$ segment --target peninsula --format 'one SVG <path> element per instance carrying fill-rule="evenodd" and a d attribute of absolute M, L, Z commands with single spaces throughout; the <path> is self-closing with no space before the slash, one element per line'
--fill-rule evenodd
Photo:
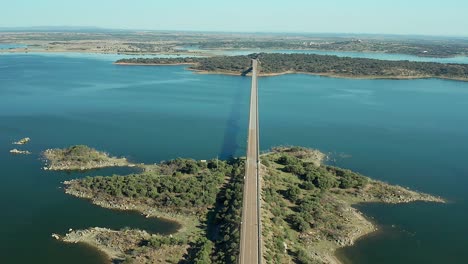
<path fill-rule="evenodd" d="M 154 165 L 140 173 L 125 176 L 89 177 L 65 182 L 65 193 L 90 200 L 95 204 L 109 209 L 136 210 L 149 217 L 163 217 L 177 222 L 182 226 L 175 234 L 164 236 L 133 229 L 115 230 L 99 227 L 73 231 L 58 238 L 70 243 L 83 242 L 93 246 L 106 253 L 111 260 L 121 263 L 236 263 L 239 252 L 239 235 L 244 166 L 243 159 L 199 161 L 181 158 Z M 300 147 L 281 147 L 261 156 L 263 185 L 262 196 L 262 216 L 265 263 L 340 263 L 333 255 L 337 248 L 353 244 L 356 239 L 377 229 L 352 205 L 364 202 L 400 203 L 419 201 L 444 203 L 444 199 L 376 181 L 355 172 L 323 164 L 325 155 L 319 151 Z M 89 160 L 79 159 L 79 155 L 73 158 L 74 166 L 87 167 Z M 68 155 L 64 155 L 61 162 L 67 162 Z"/>
<path fill-rule="evenodd" d="M 450 64 L 430 62 L 391 61 L 361 58 L 342 57 L 327 55 L 305 54 L 281 54 L 259 53 L 255 54 L 236 56 L 196 57 L 178 58 L 139 58 L 123 59 L 116 61 L 116 64 L 123 65 L 159 65 L 192 64 L 189 69 L 201 73 L 212 73 L 236 75 L 247 75 L 251 70 L 251 58 L 257 58 L 260 62 L 260 71 L 259 76 L 269 76 L 296 73 L 302 73 L 326 76 L 348 78 L 377 79 L 406 79 L 437 78 L 468 81 L 468 64 Z"/>

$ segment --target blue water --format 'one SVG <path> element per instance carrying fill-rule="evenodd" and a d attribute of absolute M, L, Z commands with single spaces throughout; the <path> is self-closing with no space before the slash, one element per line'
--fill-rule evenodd
<path fill-rule="evenodd" d="M 183 55 L 159 54 L 116 54 L 108 53 L 110 54 L 100 53 L 91 53 L 69 52 L 34 52 L 20 53 L 14 52 L 16 53 L 0 53 L 0 57 L 3 56 L 9 56 L 26 55 L 30 55 L 41 56 L 49 58 L 52 57 L 65 58 L 88 59 L 99 60 L 103 60 L 107 61 L 114 62 L 120 59 L 127 58 L 136 58 L 134 57 L 143 58 L 155 58 L 153 57 L 162 58 L 172 58 L 185 57 L 189 55 Z M 198 57 L 195 55 L 190 55 L 190 57 Z"/>
<path fill-rule="evenodd" d="M 356 246 L 339 251 L 346 263 L 382 263 L 465 263 L 468 254 L 464 248 L 468 243 L 468 194 L 465 189 L 468 184 L 468 114 L 468 83 L 433 79 L 423 80 L 351 80 L 301 75 L 287 75 L 271 78 L 262 78 L 259 84 L 260 90 L 261 142 L 263 149 L 270 145 L 283 144 L 302 145 L 319 148 L 338 157 L 337 165 L 357 171 L 377 179 L 445 197 L 450 200 L 451 204 L 414 204 L 390 206 L 386 205 L 364 205 L 359 208 L 373 219 L 384 230 L 379 234 L 359 241 Z M 348 154 L 351 158 L 339 158 L 338 153 Z"/>
<path fill-rule="evenodd" d="M 26 48 L 27 46 L 28 45 L 18 44 L 10 44 L 0 43 L 0 50 L 4 50 L 20 48 Z"/>
<path fill-rule="evenodd" d="M 245 149 L 250 77 L 194 74 L 181 66 L 154 67 L 113 65 L 109 58 L 21 55 L 0 56 L 0 152 L 0 178 L 0 204 L 4 209 L 0 224 L 0 263 L 103 263 L 103 256 L 83 246 L 62 244 L 49 237 L 52 232 L 63 233 L 70 228 L 83 228 L 93 226 L 123 227 L 128 225 L 163 233 L 173 232 L 176 227 L 169 223 L 122 212 L 115 212 L 94 206 L 85 201 L 65 195 L 61 189 L 61 181 L 84 176 L 88 173 L 71 174 L 40 171 L 39 151 L 49 148 L 85 144 L 140 162 L 155 162 L 181 156 L 203 159 L 244 155 Z M 465 189 L 468 183 L 468 115 L 468 83 L 435 79 L 419 80 L 353 80 L 301 75 L 286 75 L 259 79 L 261 150 L 277 145 L 292 144 L 318 148 L 337 157 L 336 164 L 388 182 L 443 196 L 451 200 L 451 204 L 365 205 L 359 207 L 381 226 L 381 233 L 360 240 L 356 246 L 339 251 L 345 263 L 463 263 L 468 257 L 464 245 L 468 245 L 468 194 Z M 27 136 L 32 138 L 31 144 L 22 147 L 33 152 L 32 156 L 10 156 L 8 150 L 14 147 L 11 142 Z M 112 169 L 90 172 L 94 175 L 130 172 Z"/>

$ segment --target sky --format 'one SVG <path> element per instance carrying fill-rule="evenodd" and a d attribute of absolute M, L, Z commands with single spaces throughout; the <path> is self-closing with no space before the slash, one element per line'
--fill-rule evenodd
<path fill-rule="evenodd" d="M 25 0 L 7 0 L 2 3 L 0 13 L 0 27 L 63 26 L 87 26 L 120 29 L 185 30 L 203 31 L 254 32 L 299 32 L 322 33 L 360 33 L 438 35 L 468 36 L 468 0 L 295 0 L 164 0 Z"/>

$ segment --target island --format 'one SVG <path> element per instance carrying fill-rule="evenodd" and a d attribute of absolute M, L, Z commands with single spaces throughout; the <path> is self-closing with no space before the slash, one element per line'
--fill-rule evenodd
<path fill-rule="evenodd" d="M 28 137 L 24 138 L 19 140 L 20 141 L 13 142 L 13 144 L 18 145 L 23 145 L 29 143 L 31 139 Z"/>
<path fill-rule="evenodd" d="M 178 222 L 181 228 L 172 235 L 151 234 L 144 230 L 129 229 L 113 230 L 103 227 L 93 227 L 83 230 L 72 230 L 67 234 L 55 236 L 61 240 L 70 243 L 86 243 L 106 253 L 111 261 L 125 263 L 238 263 L 244 169 L 244 158 L 234 158 L 226 161 L 215 159 L 204 161 L 179 158 L 146 167 L 142 172 L 124 176 L 118 175 L 88 177 L 65 182 L 65 192 L 76 197 L 84 198 L 101 207 L 120 210 L 135 210 L 149 217 L 161 217 Z M 325 164 L 326 155 L 317 150 L 300 147 L 278 147 L 261 156 L 263 249 L 265 263 L 340 263 L 334 256 L 336 249 L 353 244 L 356 239 L 376 230 L 376 226 L 352 206 L 358 203 L 405 203 L 417 201 L 444 203 L 442 198 L 373 180 L 358 173 Z M 79 159 L 75 155 L 71 163 L 79 167 L 90 167 L 89 159 Z M 70 155 L 63 155 L 62 162 L 66 162 Z"/>
<path fill-rule="evenodd" d="M 131 167 L 136 166 L 131 163 L 125 158 L 110 157 L 107 153 L 98 151 L 95 149 L 82 145 L 76 145 L 63 149 L 47 149 L 42 154 L 43 158 L 47 161 L 44 170 L 86 170 L 109 167 L 122 167 L 127 166 Z"/>
<path fill-rule="evenodd" d="M 468 81 L 468 64 L 451 64 L 431 62 L 397 61 L 392 61 L 362 58 L 341 57 L 328 55 L 304 54 L 255 53 L 250 55 L 232 56 L 198 57 L 174 58 L 139 58 L 121 59 L 115 62 L 118 65 L 181 65 L 192 64 L 188 69 L 201 73 L 212 73 L 236 75 L 247 75 L 251 70 L 251 59 L 255 58 L 260 61 L 259 71 L 259 76 L 270 76 L 295 73 L 301 73 L 335 77 L 350 78 L 373 79 L 407 79 L 438 78 L 464 81 Z"/>
<path fill-rule="evenodd" d="M 15 149 L 10 150 L 10 153 L 13 154 L 21 154 L 28 155 L 32 153 L 29 151 L 23 150 L 19 150 L 15 148 Z"/>

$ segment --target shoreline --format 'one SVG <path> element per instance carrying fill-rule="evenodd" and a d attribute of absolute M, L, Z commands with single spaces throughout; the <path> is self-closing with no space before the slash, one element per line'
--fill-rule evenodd
<path fill-rule="evenodd" d="M 412 80 L 433 79 L 450 80 L 455 81 L 468 82 L 468 78 L 463 78 L 435 76 L 376 76 L 366 75 L 352 76 L 333 73 L 314 73 L 308 72 L 288 71 L 283 72 L 271 73 L 259 73 L 258 76 L 261 77 L 272 77 L 285 75 L 292 74 L 302 74 L 318 76 L 334 78 L 348 79 L 365 80 Z M 211 71 L 195 69 L 190 67 L 186 69 L 198 74 L 214 74 L 232 76 L 242 76 L 242 74 L 237 72 L 221 71 Z M 166 66 L 189 65 L 194 65 L 197 63 L 182 63 L 160 64 L 133 63 L 114 63 L 115 65 L 130 66 Z M 251 73 L 249 73 L 244 76 L 251 76 Z"/>
<path fill-rule="evenodd" d="M 121 198 L 119 202 L 115 201 L 114 197 L 106 197 L 109 199 L 101 198 L 97 199 L 93 195 L 82 192 L 79 192 L 69 188 L 76 180 L 71 180 L 69 181 L 64 181 L 63 184 L 65 186 L 64 191 L 67 194 L 78 198 L 87 200 L 94 205 L 104 208 L 112 210 L 123 211 L 133 211 L 138 213 L 147 218 L 156 218 L 165 220 L 171 222 L 178 225 L 177 230 L 171 234 L 180 233 L 186 231 L 186 227 L 192 227 L 190 219 L 185 219 L 187 216 L 181 214 L 165 212 L 162 211 L 147 205 L 137 204 L 131 201 L 124 201 L 129 199 Z M 126 204 L 131 204 L 131 206 L 125 205 Z"/>
<path fill-rule="evenodd" d="M 374 198 L 367 201 L 351 200 L 349 203 L 354 216 L 358 219 L 361 224 L 355 228 L 361 230 L 356 233 L 352 234 L 348 244 L 344 244 L 337 247 L 333 250 L 332 259 L 333 261 L 329 264 L 345 264 L 340 260 L 341 255 L 337 251 L 346 247 L 353 247 L 357 241 L 373 234 L 377 235 L 381 230 L 379 224 L 372 220 L 365 214 L 356 208 L 354 207 L 360 204 L 380 204 L 384 205 L 399 204 L 405 204 L 417 202 L 428 203 L 440 203 L 444 204 L 449 202 L 441 197 L 419 192 L 397 185 L 391 185 L 375 180 L 371 180 L 371 183 L 390 188 L 396 188 L 401 190 L 398 192 L 408 192 L 410 197 L 402 200 L 400 197 L 387 197 L 379 199 Z"/>
<path fill-rule="evenodd" d="M 273 73 L 260 73 L 259 76 L 262 77 L 271 77 L 284 75 L 291 74 L 302 74 L 319 76 L 335 78 L 349 79 L 368 80 L 407 80 L 428 79 L 439 79 L 459 81 L 468 82 L 468 78 L 455 78 L 449 77 L 427 76 L 369 76 L 365 75 L 361 76 L 351 76 L 332 73 L 313 73 L 307 72 L 285 71 L 287 72 Z"/>
<path fill-rule="evenodd" d="M 396 185 L 392 185 L 363 176 L 353 175 L 367 178 L 366 184 L 359 188 L 348 187 L 342 188 L 336 185 L 327 190 L 320 199 L 333 208 L 342 208 L 337 211 L 324 208 L 317 204 L 323 214 L 328 214 L 326 222 L 324 218 L 316 226 L 308 229 L 299 229 L 289 226 L 287 222 L 274 223 L 272 216 L 277 215 L 277 209 L 281 208 L 294 214 L 293 208 L 296 201 L 283 197 L 277 192 L 288 186 L 292 181 L 299 185 L 304 180 L 299 178 L 294 173 L 283 171 L 285 163 L 276 163 L 278 156 L 287 153 L 294 153 L 289 155 L 297 155 L 305 162 L 310 162 L 319 167 L 326 155 L 316 150 L 279 148 L 263 156 L 268 163 L 265 174 L 267 178 L 262 178 L 263 188 L 273 188 L 278 196 L 262 197 L 264 203 L 262 217 L 262 224 L 271 232 L 262 234 L 265 246 L 269 248 L 276 238 L 282 238 L 285 249 L 305 250 L 311 259 L 331 264 L 343 264 L 338 253 L 339 249 L 354 245 L 356 241 L 370 234 L 379 230 L 379 226 L 354 206 L 358 204 L 371 203 L 393 204 L 408 203 L 417 201 L 428 202 L 446 203 L 446 199 L 415 191 Z M 117 196 L 90 189 L 80 184 L 81 178 L 64 182 L 64 192 L 69 195 L 88 200 L 95 205 L 112 210 L 135 211 L 149 217 L 162 218 L 180 225 L 175 231 L 163 236 L 188 242 L 187 238 L 202 235 L 200 226 L 206 219 L 195 212 L 188 210 L 175 211 L 163 206 L 158 206 L 147 199 L 136 199 L 131 197 Z M 106 254 L 112 261 L 121 260 L 128 256 L 127 249 L 131 249 L 143 241 L 159 235 L 153 235 L 144 230 L 132 229 L 113 230 L 106 228 L 93 227 L 82 230 L 70 231 L 59 239 L 64 242 L 75 243 L 82 242 L 95 248 Z M 159 248 L 153 248 L 149 254 L 156 259 L 162 255 L 171 255 L 178 257 L 190 247 L 185 243 L 174 245 L 166 244 Z M 329 227 L 328 220 L 340 227 L 329 234 Z M 286 208 L 282 207 L 281 202 L 276 203 L 276 197 L 285 202 Z M 294 236 L 290 237 L 284 237 L 285 232 Z M 335 168 L 344 173 L 349 172 L 343 169 Z M 304 188 L 301 195 L 308 195 Z M 279 251 L 272 254 L 284 254 Z M 273 179 L 275 172 L 279 174 Z M 283 231 L 277 233 L 278 228 Z M 287 185 L 282 184 L 289 181 Z"/>
<path fill-rule="evenodd" d="M 198 227 L 202 221 L 194 215 L 179 213 L 164 212 L 161 208 L 154 207 L 144 204 L 139 204 L 126 198 L 118 199 L 111 197 L 97 197 L 90 193 L 79 192 L 67 187 L 77 180 L 64 181 L 64 193 L 80 199 L 84 199 L 97 206 L 111 210 L 130 212 L 135 212 L 146 218 L 152 218 L 165 220 L 177 225 L 176 230 L 167 234 L 154 234 L 137 228 L 116 230 L 105 227 L 91 227 L 78 230 L 72 230 L 60 236 L 58 240 L 67 243 L 82 243 L 87 245 L 100 252 L 106 256 L 109 264 L 118 261 L 123 261 L 126 257 L 126 251 L 122 249 L 125 244 L 115 245 L 116 236 L 121 238 L 130 237 L 141 239 L 147 239 L 155 235 L 164 237 L 185 238 L 193 236 L 199 232 Z M 180 250 L 187 250 L 185 245 L 175 249 L 163 244 L 160 249 L 154 249 L 160 254 Z M 114 244 L 103 244 L 100 237 L 108 237 L 113 236 Z"/>
<path fill-rule="evenodd" d="M 53 171 L 81 171 L 98 169 L 112 167 L 137 167 L 138 165 L 130 162 L 124 157 L 120 158 L 111 156 L 104 152 L 101 152 L 83 145 L 77 145 L 64 149 L 47 149 L 41 153 L 45 165 L 42 169 Z M 84 158 L 87 161 L 83 161 Z"/>
<path fill-rule="evenodd" d="M 468 78 L 454 78 L 448 77 L 426 76 L 353 76 L 343 75 L 331 73 L 313 73 L 307 72 L 285 71 L 287 72 L 269 73 L 259 73 L 258 76 L 261 77 L 272 77 L 285 75 L 292 74 L 301 74 L 319 76 L 325 77 L 346 79 L 369 80 L 407 80 L 430 79 L 435 79 L 450 80 L 457 81 L 468 82 Z M 232 72 L 215 71 L 211 72 L 211 71 L 200 70 L 188 68 L 188 70 L 192 71 L 198 74 L 217 74 L 235 76 L 241 76 L 241 74 Z M 245 76 L 251 76 L 250 73 Z"/>
<path fill-rule="evenodd" d="M 306 51 L 328 52 L 357 53 L 365 53 L 378 54 L 391 55 L 412 56 L 416 58 L 427 59 L 452 59 L 468 57 L 468 54 L 459 54 L 451 56 L 429 56 L 405 53 L 397 53 L 366 50 L 345 50 L 323 49 L 304 48 L 302 49 L 280 48 L 276 47 L 272 48 L 259 49 L 253 48 L 212 48 L 192 50 L 189 49 L 172 52 L 113 52 L 94 50 L 89 50 L 75 49 L 77 50 L 63 49 L 50 50 L 44 49 L 31 49 L 21 47 L 23 48 L 4 49 L 0 49 L 0 54 L 5 53 L 28 53 L 32 52 L 43 53 L 82 53 L 97 54 L 130 55 L 188 55 L 215 56 L 220 56 L 216 52 L 248 51 L 256 52 L 275 51 L 292 51 L 300 53 L 302 51 L 307 55 Z M 332 56 L 339 56 L 332 54 L 328 54 Z M 23 44 L 27 46 L 32 44 Z M 351 56 L 342 56 L 346 58 Z"/>
<path fill-rule="evenodd" d="M 108 232 L 118 234 L 122 230 L 114 230 L 104 227 L 92 227 L 81 230 L 75 230 L 67 233 L 63 236 L 60 236 L 59 240 L 68 243 L 83 243 L 103 253 L 109 259 L 109 263 L 115 260 L 122 260 L 125 256 L 120 253 L 116 250 L 98 243 L 95 241 L 94 236 L 102 232 Z M 367 236 L 380 231 L 379 225 L 370 219 L 353 206 L 357 204 L 352 204 L 352 214 L 361 221 L 361 224 L 354 229 L 358 232 L 351 235 L 349 242 L 349 244 L 338 246 L 334 249 L 332 254 L 326 254 L 316 252 L 312 252 L 319 256 L 329 264 L 344 264 L 338 251 L 339 250 L 346 247 L 353 247 L 358 240 L 363 239 Z M 167 214 L 154 210 L 152 215 L 146 215 L 147 219 L 149 217 L 161 218 L 175 223 L 179 225 L 178 230 L 168 235 L 170 236 L 175 235 L 185 232 L 187 228 L 187 222 L 194 223 L 184 218 L 188 216 L 179 215 L 179 217 L 173 216 L 168 216 Z M 81 199 L 85 199 L 89 201 L 94 205 L 102 207 L 111 210 L 143 212 L 136 208 L 129 209 L 123 207 L 106 205 L 106 203 L 95 199 L 90 196 L 85 196 L 70 192 L 65 189 L 65 193 Z M 371 203 L 392 204 L 390 203 L 372 201 L 367 202 L 361 202 L 361 204 Z M 415 200 L 413 201 L 408 201 L 407 203 L 418 201 L 425 202 L 435 202 L 431 200 Z M 134 229 L 130 231 L 140 232 L 148 234 L 145 230 Z M 77 236 L 76 233 L 85 235 Z M 181 221 L 182 218 L 189 221 Z M 70 183 L 64 182 L 65 186 Z"/>
<path fill-rule="evenodd" d="M 170 66 L 187 65 L 193 65 L 197 63 L 174 63 L 166 64 L 148 63 L 135 63 L 117 62 L 112 63 L 115 65 L 130 66 Z"/>
<path fill-rule="evenodd" d="M 264 199 L 262 210 L 263 226 L 270 232 L 263 235 L 266 247 L 271 250 L 266 256 L 274 259 L 279 258 L 283 261 L 287 261 L 288 257 L 284 256 L 283 251 L 290 248 L 301 247 L 300 251 L 311 259 L 318 263 L 343 264 L 345 260 L 340 258 L 339 249 L 355 245 L 356 241 L 366 236 L 379 231 L 382 227 L 372 219 L 357 208 L 357 204 L 379 203 L 383 205 L 400 204 L 420 201 L 424 202 L 447 203 L 443 198 L 415 191 L 396 185 L 392 185 L 363 176 L 367 178 L 366 185 L 356 189 L 348 188 L 333 187 L 322 193 L 319 200 L 311 193 L 318 190 L 299 187 L 298 198 L 291 199 L 291 193 L 281 193 L 290 190 L 290 186 L 302 186 L 307 180 L 298 176 L 293 170 L 300 171 L 293 159 L 288 162 L 286 158 L 280 163 L 276 162 L 285 152 L 280 150 L 279 154 L 264 154 L 261 161 L 266 160 L 268 165 L 263 181 L 263 188 L 276 190 L 261 198 Z M 293 157 L 300 157 L 301 160 L 310 162 L 310 156 L 297 152 Z M 296 224 L 302 222 L 314 221 L 314 226 L 301 227 Z M 313 217 L 311 221 L 304 215 L 310 215 L 313 212 L 320 212 L 318 217 Z M 291 217 L 291 214 L 299 217 L 291 223 L 283 217 Z M 278 248 L 275 243 L 280 238 L 285 246 Z M 342 177 L 348 173 L 354 173 L 341 168 Z M 310 206 L 319 209 L 311 212 Z M 329 167 L 331 173 L 334 167 Z M 327 203 L 326 207 L 320 203 Z M 325 219 L 319 215 L 326 215 Z"/>
<path fill-rule="evenodd" d="M 45 53 L 43 54 L 52 53 L 77 53 L 84 54 L 115 55 L 124 55 L 145 56 L 171 55 L 178 56 L 209 56 L 209 54 L 190 52 L 144 52 L 140 53 L 124 52 L 108 52 L 89 50 L 76 50 L 58 49 L 54 50 L 34 49 L 27 49 L 21 48 L 23 49 L 15 49 L 11 50 L 7 49 L 4 50 L 0 49 L 0 54 L 16 54 Z"/>
<path fill-rule="evenodd" d="M 282 48 L 275 47 L 273 48 L 266 48 L 262 50 L 258 50 L 259 52 L 270 51 L 307 51 L 330 52 L 353 53 L 368 53 L 377 54 L 394 55 L 411 56 L 422 59 L 426 58 L 443 59 L 447 59 L 468 57 L 468 54 L 459 54 L 451 56 L 422 56 L 415 54 L 405 53 L 387 52 L 368 50 L 350 50 L 328 49 L 322 49 L 304 48 L 300 49 Z M 208 51 L 215 55 L 217 54 L 212 52 L 222 51 L 220 52 L 227 51 L 250 51 L 254 52 L 257 51 L 257 48 L 208 48 L 204 49 L 192 50 L 195 51 Z M 328 54 L 326 55 L 337 56 L 333 54 Z M 348 55 L 343 57 L 349 57 Z"/>
<path fill-rule="evenodd" d="M 417 202 L 430 203 L 446 203 L 447 201 L 442 199 L 442 201 L 422 200 L 416 200 L 407 202 L 399 203 L 391 203 L 371 201 L 369 202 L 363 202 L 351 204 L 351 207 L 355 216 L 361 221 L 361 225 L 355 228 L 360 230 L 356 233 L 355 233 L 350 237 L 349 244 L 337 246 L 330 255 L 326 255 L 322 256 L 327 260 L 330 261 L 329 264 L 344 264 L 343 260 L 344 254 L 338 251 L 347 247 L 354 247 L 359 240 L 364 239 L 369 236 L 378 236 L 382 229 L 380 225 L 374 221 L 370 219 L 367 215 L 355 208 L 356 205 L 361 204 L 382 204 L 380 205 L 400 204 Z"/>
<path fill-rule="evenodd" d="M 111 249 L 113 248 L 103 246 L 95 242 L 92 236 L 97 231 L 103 231 L 116 233 L 119 231 L 112 230 L 107 228 L 94 227 L 84 230 L 72 231 L 68 233 L 67 232 L 64 236 L 60 236 L 57 240 L 70 244 L 76 244 L 80 243 L 84 244 L 101 253 L 107 258 L 108 263 L 112 263 L 114 259 L 115 260 L 122 260 L 125 258 L 118 251 Z M 80 234 L 80 237 L 77 235 Z"/>

